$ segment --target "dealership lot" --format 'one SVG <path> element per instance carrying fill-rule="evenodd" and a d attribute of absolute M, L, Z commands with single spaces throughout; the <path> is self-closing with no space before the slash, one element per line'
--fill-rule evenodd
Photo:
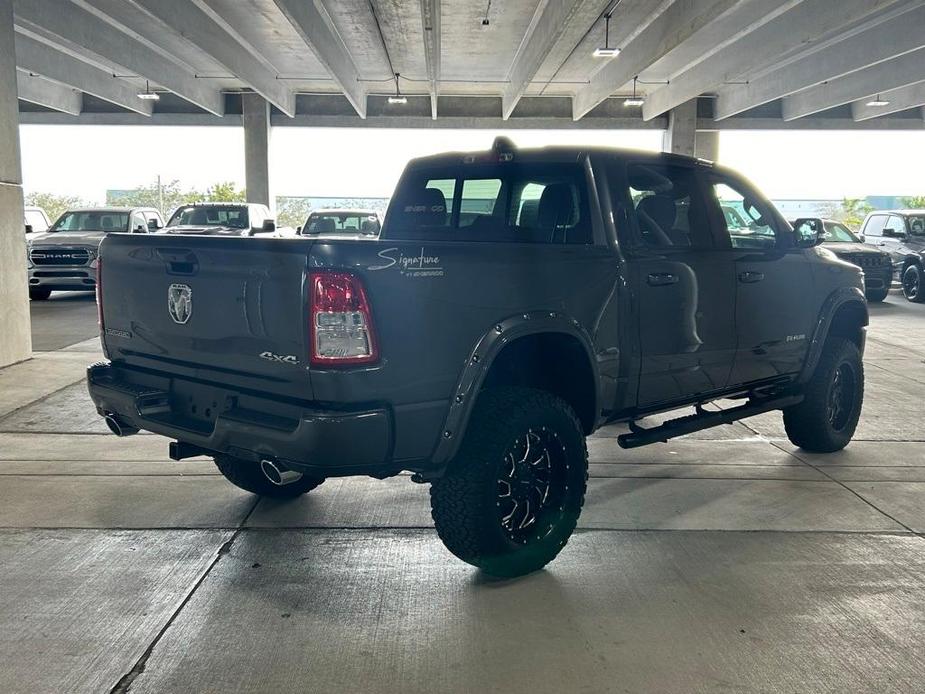
<path fill-rule="evenodd" d="M 191 682 L 207 682 L 211 691 L 332 691 L 486 691 L 509 679 L 518 690 L 565 691 L 580 680 L 585 689 L 680 692 L 736 688 L 770 691 L 912 691 L 925 678 L 925 538 L 925 459 L 919 414 L 925 374 L 925 306 L 910 304 L 894 291 L 884 304 L 870 306 L 865 407 L 855 440 L 843 453 L 815 456 L 792 448 L 775 413 L 639 450 L 620 451 L 607 427 L 590 439 L 591 479 L 579 530 L 559 559 L 546 570 L 516 581 L 494 581 L 449 556 L 432 531 L 425 486 L 413 485 L 405 475 L 382 482 L 359 478 L 329 480 L 316 492 L 288 503 L 259 499 L 228 484 L 207 460 L 167 461 L 166 440 L 147 434 L 116 440 L 93 412 L 82 379 L 83 367 L 99 358 L 92 296 L 66 293 L 32 305 L 36 359 L 0 371 L 0 561 L 6 568 L 0 580 L 0 691 L 189 691 Z"/>

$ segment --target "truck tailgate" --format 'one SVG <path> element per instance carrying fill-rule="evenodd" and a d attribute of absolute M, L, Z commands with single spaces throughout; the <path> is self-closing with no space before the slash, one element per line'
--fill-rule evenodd
<path fill-rule="evenodd" d="M 308 368 L 305 270 L 312 241 L 300 239 L 210 238 L 121 234 L 108 237 L 101 250 L 102 270 L 103 339 L 110 358 L 133 366 L 164 371 L 176 375 L 309 400 L 312 396 Z"/>

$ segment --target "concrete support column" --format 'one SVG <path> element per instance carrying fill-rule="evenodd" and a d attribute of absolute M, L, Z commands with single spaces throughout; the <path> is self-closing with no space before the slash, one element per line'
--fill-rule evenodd
<path fill-rule="evenodd" d="M 16 63 L 14 47 L 13 14 L 12 0 L 0 0 L 0 367 L 31 358 L 31 327 L 25 258 L 22 177 L 19 138 Z"/>
<path fill-rule="evenodd" d="M 719 131 L 697 131 L 695 138 L 695 155 L 699 158 L 714 162 L 718 161 L 719 155 Z"/>
<path fill-rule="evenodd" d="M 254 93 L 244 93 L 242 97 L 243 107 L 243 119 L 245 146 L 245 165 L 247 201 L 266 205 L 272 208 L 270 195 L 269 174 L 270 105 L 261 95 Z"/>
<path fill-rule="evenodd" d="M 693 99 L 669 111 L 669 120 L 668 127 L 663 137 L 663 151 L 690 156 L 695 156 L 695 149 L 697 117 L 697 101 Z"/>

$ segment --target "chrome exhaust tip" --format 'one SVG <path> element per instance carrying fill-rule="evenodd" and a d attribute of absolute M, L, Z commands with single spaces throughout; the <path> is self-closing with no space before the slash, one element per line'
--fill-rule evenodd
<path fill-rule="evenodd" d="M 120 437 L 130 436 L 138 433 L 139 429 L 128 424 L 122 421 L 115 415 L 111 413 L 105 415 L 104 418 L 106 425 L 113 434 Z"/>
<path fill-rule="evenodd" d="M 273 484 L 277 486 L 284 486 L 296 482 L 302 478 L 303 474 L 289 469 L 280 464 L 268 459 L 263 459 L 260 463 L 261 470 L 266 478 Z"/>

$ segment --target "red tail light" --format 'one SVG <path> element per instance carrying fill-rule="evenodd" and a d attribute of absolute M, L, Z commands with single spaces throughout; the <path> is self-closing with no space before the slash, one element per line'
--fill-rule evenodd
<path fill-rule="evenodd" d="M 102 262 L 101 258 L 97 257 L 96 274 L 96 284 L 95 289 L 97 309 L 98 309 L 98 326 L 101 332 L 103 331 L 103 313 L 102 290 L 101 282 L 102 270 Z"/>
<path fill-rule="evenodd" d="M 311 363 L 315 365 L 343 365 L 371 363 L 378 361 L 379 356 L 371 312 L 364 288 L 358 276 L 346 272 L 314 271 L 309 273 L 310 289 L 310 323 Z"/>

